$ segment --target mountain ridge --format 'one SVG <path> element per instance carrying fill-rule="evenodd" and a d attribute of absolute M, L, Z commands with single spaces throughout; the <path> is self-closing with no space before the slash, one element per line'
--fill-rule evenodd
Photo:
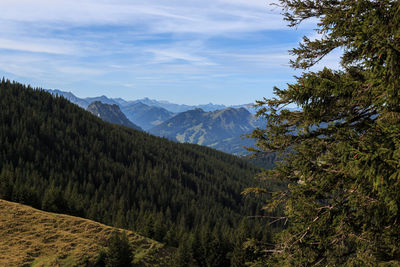
<path fill-rule="evenodd" d="M 253 103 L 244 104 L 236 105 L 231 105 L 227 106 L 222 104 L 215 104 L 211 103 L 194 105 L 180 104 L 173 103 L 165 100 L 159 100 L 151 99 L 147 97 L 141 99 L 131 100 L 126 100 L 122 98 L 110 98 L 104 95 L 95 97 L 80 98 L 76 96 L 71 92 L 67 92 L 57 89 L 44 89 L 54 95 L 63 96 L 75 104 L 77 104 L 85 109 L 91 102 L 98 101 L 108 104 L 118 104 L 122 108 L 126 106 L 134 104 L 140 102 L 149 106 L 155 106 L 163 108 L 173 113 L 178 113 L 186 111 L 193 109 L 200 108 L 206 111 L 214 111 L 222 109 L 229 107 L 238 108 L 243 107 L 247 109 L 252 113 L 255 113 L 255 109 L 252 107 Z"/>
<path fill-rule="evenodd" d="M 232 154 L 242 154 L 246 152 L 243 146 L 250 146 L 255 144 L 250 140 L 242 140 L 242 135 L 249 133 L 257 127 L 261 125 L 261 121 L 257 120 L 253 115 L 244 108 L 237 109 L 229 107 L 224 109 L 211 112 L 206 112 L 200 108 L 180 113 L 148 131 L 153 135 L 165 137 L 183 143 L 188 142 L 211 147 Z"/>
<path fill-rule="evenodd" d="M 93 102 L 87 107 L 87 110 L 96 116 L 108 122 L 125 126 L 133 129 L 142 131 L 143 129 L 137 125 L 131 122 L 120 109 L 120 107 L 116 104 L 109 104 L 101 102 L 97 100 Z"/>
<path fill-rule="evenodd" d="M 137 102 L 135 103 L 123 106 L 121 109 L 128 119 L 134 123 L 138 125 L 145 130 L 148 130 L 158 125 L 174 116 L 175 114 L 163 108 L 155 106 L 149 106 L 141 102 Z"/>
<path fill-rule="evenodd" d="M 253 141 L 242 138 L 242 135 L 249 133 L 258 126 L 262 126 L 261 119 L 249 118 L 250 114 L 254 114 L 256 108 L 246 105 L 239 105 L 228 107 L 224 105 L 215 105 L 211 103 L 204 105 L 198 105 L 194 106 L 174 104 L 167 101 L 159 101 L 146 98 L 131 101 L 127 101 L 121 98 L 110 99 L 105 96 L 86 98 L 81 101 L 70 93 L 64 93 L 64 96 L 71 101 L 76 103 L 81 106 L 88 101 L 100 101 L 114 105 L 119 105 L 120 109 L 127 119 L 141 128 L 157 136 L 165 137 L 178 142 L 186 142 L 209 146 L 224 152 L 239 155 L 249 154 L 249 152 L 242 147 L 250 147 L 254 145 Z M 201 123 L 193 121 L 190 123 L 181 117 L 193 113 L 192 110 L 201 110 L 204 112 L 215 112 Z M 102 118 L 107 121 L 122 124 L 121 120 Z M 212 119 L 219 120 L 220 126 L 215 127 L 218 122 L 212 122 Z M 231 125 L 227 125 L 223 120 L 230 120 Z M 175 129 L 170 129 L 169 125 L 174 125 Z M 51 91 L 49 92 L 62 94 L 58 91 Z M 223 109 L 225 114 L 220 114 Z M 231 117 L 226 114 L 231 112 Z M 182 129 L 183 124 L 187 129 Z"/>

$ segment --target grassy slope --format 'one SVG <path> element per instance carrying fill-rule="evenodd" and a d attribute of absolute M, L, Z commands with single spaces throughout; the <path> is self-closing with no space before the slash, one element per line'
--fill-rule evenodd
<path fill-rule="evenodd" d="M 105 244 L 110 234 L 115 228 L 111 227 L 89 220 L 71 216 L 52 213 L 41 211 L 28 206 L 11 202 L 0 200 L 0 266 L 54 266 L 58 265 L 65 266 L 83 265 L 85 258 L 92 261 L 96 258 L 98 252 Z M 157 242 L 134 233 L 130 231 L 126 231 L 127 235 L 133 246 L 135 257 L 135 261 L 140 261 L 145 265 L 156 265 L 160 258 L 164 257 L 170 254 L 169 249 Z"/>

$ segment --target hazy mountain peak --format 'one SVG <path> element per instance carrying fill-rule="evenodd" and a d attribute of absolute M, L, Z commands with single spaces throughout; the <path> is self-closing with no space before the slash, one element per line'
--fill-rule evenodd
<path fill-rule="evenodd" d="M 180 113 L 168 120 L 149 130 L 152 134 L 165 137 L 180 142 L 189 142 L 212 147 L 229 153 L 238 154 L 242 154 L 247 152 L 241 147 L 254 145 L 251 140 L 242 140 L 241 136 L 251 132 L 255 127 L 254 116 L 244 108 L 240 108 L 236 109 L 231 107 L 226 108 L 211 112 L 206 112 L 202 109 L 198 108 Z"/>
<path fill-rule="evenodd" d="M 67 92 L 56 89 L 52 90 L 53 89 L 46 89 L 46 91 L 47 91 L 53 95 L 61 96 L 73 103 L 76 104 L 81 107 L 86 109 L 88 106 L 90 102 L 88 102 L 85 100 L 77 97 L 71 92 Z"/>
<path fill-rule="evenodd" d="M 87 110 L 89 111 L 96 116 L 97 116 L 106 121 L 112 123 L 122 125 L 138 130 L 142 130 L 141 128 L 130 121 L 126 118 L 126 117 L 122 112 L 117 104 L 106 104 L 99 101 L 94 101 L 88 106 Z"/>
<path fill-rule="evenodd" d="M 137 103 L 132 104 L 131 107 L 138 107 L 147 108 L 151 106 L 145 104 L 141 102 L 137 102 Z"/>
<path fill-rule="evenodd" d="M 147 130 L 156 126 L 169 119 L 175 115 L 171 112 L 161 107 L 155 106 L 151 106 L 139 101 L 122 107 L 122 111 L 126 114 L 127 118 L 144 129 Z"/>

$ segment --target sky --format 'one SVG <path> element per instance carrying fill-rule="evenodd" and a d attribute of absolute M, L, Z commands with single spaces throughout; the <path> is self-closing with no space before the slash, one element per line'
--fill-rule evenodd
<path fill-rule="evenodd" d="M 297 46 L 303 35 L 315 37 L 315 22 L 307 21 L 297 28 L 289 28 L 281 15 L 281 9 L 268 0 L 113 0 L 0 0 L 2 15 L 0 19 L 0 76 L 37 87 L 69 91 L 80 97 L 105 95 L 109 97 L 133 100 L 148 97 L 152 99 L 165 100 L 175 103 L 192 105 L 209 103 L 231 105 L 251 103 L 264 97 L 273 98 L 273 86 L 285 88 L 287 83 L 294 83 L 293 75 L 300 75 L 301 71 L 290 68 L 289 64 L 290 56 L 288 50 Z M 319 63 L 315 70 L 326 66 L 334 68 L 338 66 L 338 55 L 334 53 Z"/>

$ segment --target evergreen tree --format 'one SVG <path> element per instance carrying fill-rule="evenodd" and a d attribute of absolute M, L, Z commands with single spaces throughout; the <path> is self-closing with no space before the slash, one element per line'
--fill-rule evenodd
<path fill-rule="evenodd" d="M 133 258 L 132 250 L 127 236 L 125 232 L 119 233 L 121 232 L 114 231 L 111 236 L 108 242 L 107 250 L 105 260 L 105 267 L 125 267 L 132 266 L 132 262 Z"/>
<path fill-rule="evenodd" d="M 174 266 L 179 267 L 196 266 L 194 262 L 193 261 L 193 256 L 191 252 L 191 244 L 192 240 L 187 236 L 189 235 L 184 235 L 174 257 L 173 267 Z"/>
<path fill-rule="evenodd" d="M 287 189 L 274 193 L 268 208 L 284 208 L 285 216 L 278 218 L 287 223 L 287 229 L 282 232 L 275 247 L 264 251 L 272 254 L 270 264 L 294 266 L 376 266 L 381 264 L 400 265 L 400 65 L 400 2 L 387 0 L 313 0 L 280 0 L 289 26 L 296 26 L 306 19 L 318 19 L 317 39 L 305 38 L 299 46 L 290 52 L 297 57 L 292 63 L 292 67 L 306 70 L 336 48 L 343 52 L 341 62 L 342 70 L 333 70 L 326 68 L 317 72 L 306 72 L 286 89 L 275 88 L 276 98 L 259 101 L 259 115 L 267 119 L 266 128 L 254 131 L 252 136 L 256 138 L 259 151 L 285 151 L 285 159 L 272 170 L 265 172 L 265 177 L 277 179 L 289 184 Z M 287 110 L 287 105 L 297 105 L 300 109 L 296 111 Z"/>

